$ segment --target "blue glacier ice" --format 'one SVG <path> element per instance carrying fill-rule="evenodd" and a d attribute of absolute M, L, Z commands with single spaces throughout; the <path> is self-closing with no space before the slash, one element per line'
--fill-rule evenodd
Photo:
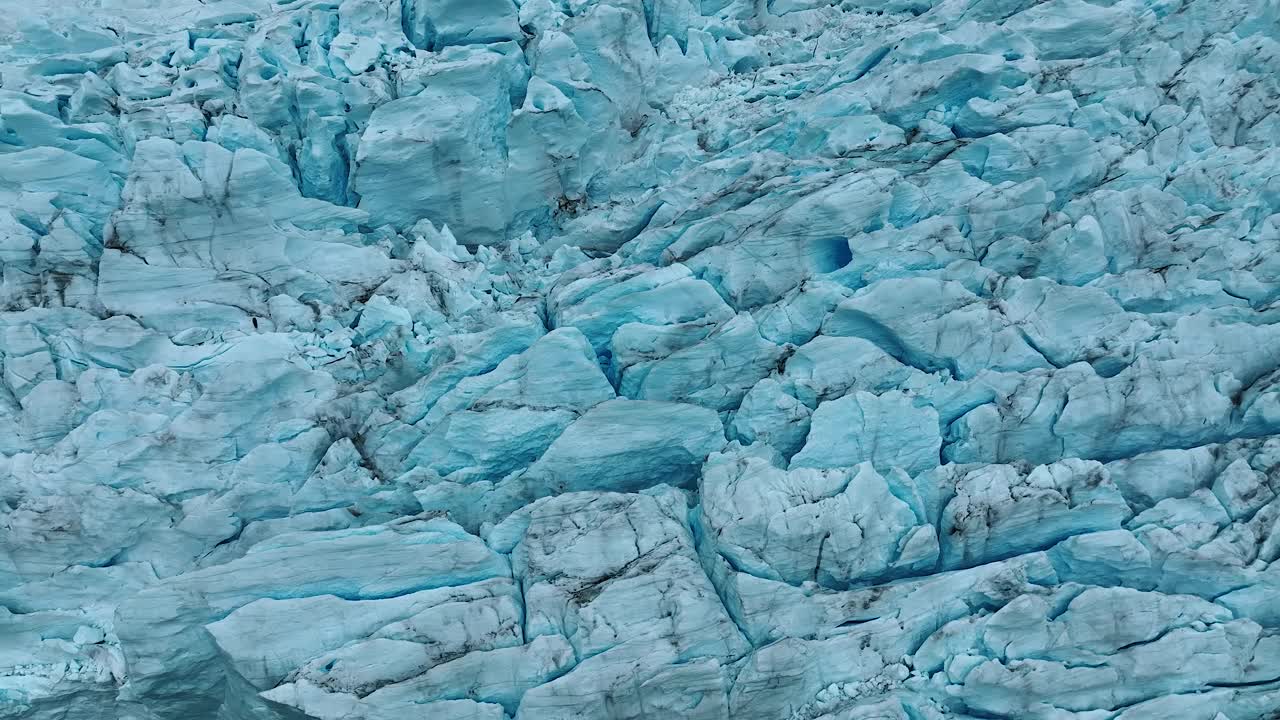
<path fill-rule="evenodd" d="M 64 720 L 1273 720 L 1280 716 L 1280 2 L 1269 0 L 0 0 L 0 719 Z"/>

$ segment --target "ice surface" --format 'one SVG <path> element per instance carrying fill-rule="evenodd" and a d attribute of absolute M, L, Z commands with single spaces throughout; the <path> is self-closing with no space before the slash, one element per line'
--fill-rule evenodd
<path fill-rule="evenodd" d="M 1280 2 L 1253 0 L 0 0 L 0 718 L 58 720 L 1270 720 L 1280 707 Z"/>

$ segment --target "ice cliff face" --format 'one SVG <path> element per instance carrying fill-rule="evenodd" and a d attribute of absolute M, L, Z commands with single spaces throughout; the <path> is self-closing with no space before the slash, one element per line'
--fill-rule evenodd
<path fill-rule="evenodd" d="M 55 0 L 4 0 L 0 56 L 0 717 L 51 720 L 671 720 L 1265 720 L 1280 710 L 1280 11 L 1277 0 Z"/>

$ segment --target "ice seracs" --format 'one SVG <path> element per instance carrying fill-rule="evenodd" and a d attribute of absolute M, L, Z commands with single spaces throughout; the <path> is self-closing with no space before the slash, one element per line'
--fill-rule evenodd
<path fill-rule="evenodd" d="M 1280 149 L 1280 13 L 1268 0 L 225 0 L 0 2 L 0 718 L 52 720 L 403 720 L 727 720 L 1267 720 L 1280 704 Z"/>

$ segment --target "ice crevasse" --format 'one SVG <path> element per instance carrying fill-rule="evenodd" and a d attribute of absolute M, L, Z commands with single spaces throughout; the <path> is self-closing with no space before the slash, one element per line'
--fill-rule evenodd
<path fill-rule="evenodd" d="M 1255 0 L 0 0 L 0 718 L 72 720 L 1270 720 L 1280 712 L 1280 1 Z"/>

